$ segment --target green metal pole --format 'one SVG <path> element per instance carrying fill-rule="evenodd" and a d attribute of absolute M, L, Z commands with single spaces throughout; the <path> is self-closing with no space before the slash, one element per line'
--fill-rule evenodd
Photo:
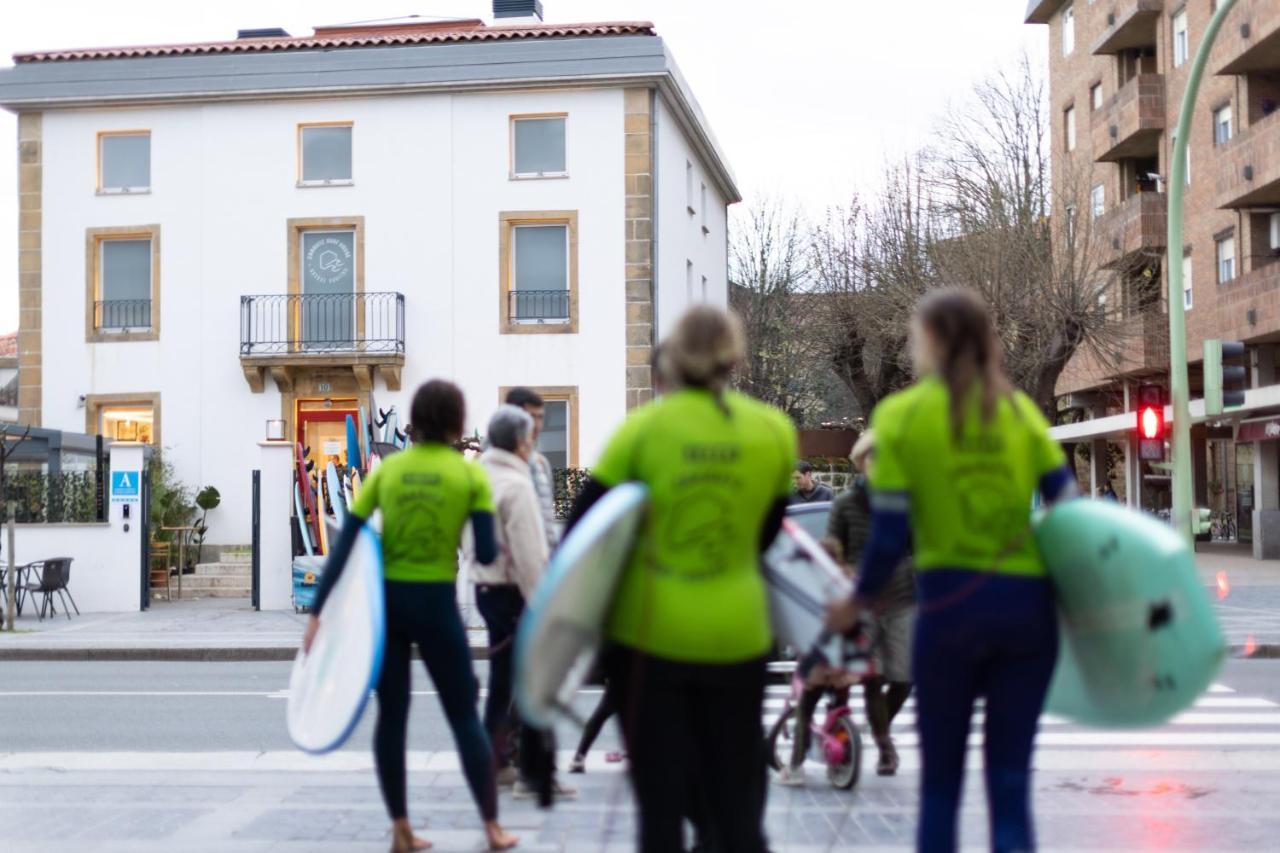
<path fill-rule="evenodd" d="M 1190 130 L 1204 71 L 1214 43 L 1226 17 L 1238 0 L 1221 0 L 1194 58 L 1183 99 L 1173 145 L 1168 202 L 1168 233 L 1166 267 L 1170 286 L 1168 297 L 1171 359 L 1170 380 L 1172 403 L 1172 519 L 1176 528 L 1189 542 L 1193 541 L 1193 501 L 1188 374 L 1182 254 L 1184 242 L 1184 201 L 1187 173 L 1187 154 Z"/>

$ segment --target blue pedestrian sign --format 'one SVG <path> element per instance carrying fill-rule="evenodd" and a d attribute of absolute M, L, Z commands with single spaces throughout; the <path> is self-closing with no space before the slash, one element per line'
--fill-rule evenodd
<path fill-rule="evenodd" d="M 123 503 L 138 502 L 140 498 L 140 479 L 141 471 L 111 471 L 111 502 L 116 503 Z"/>

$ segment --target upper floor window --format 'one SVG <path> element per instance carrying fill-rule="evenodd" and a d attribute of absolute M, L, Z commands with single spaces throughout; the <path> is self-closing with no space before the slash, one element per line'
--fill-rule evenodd
<path fill-rule="evenodd" d="M 1191 310 L 1193 306 L 1192 273 L 1193 266 L 1191 254 L 1185 253 L 1183 260 L 1183 288 L 1184 306 L 1185 310 Z"/>
<path fill-rule="evenodd" d="M 1216 252 L 1218 272 L 1218 284 L 1224 284 L 1236 279 L 1236 256 L 1234 235 L 1227 235 L 1216 240 Z"/>
<path fill-rule="evenodd" d="M 1091 106 L 1092 110 L 1097 110 L 1101 108 L 1103 104 L 1103 89 L 1101 81 L 1091 85 L 1090 96 Z"/>
<path fill-rule="evenodd" d="M 540 331 L 576 331 L 577 264 L 576 260 L 577 228 L 577 212 L 541 212 L 501 214 L 501 234 L 503 313 L 503 332 Z"/>
<path fill-rule="evenodd" d="M 518 178 L 562 177 L 567 176 L 566 133 L 566 115 L 550 115 L 546 116 L 513 116 L 511 120 L 512 176 Z"/>
<path fill-rule="evenodd" d="M 1173 67 L 1180 67 L 1188 60 L 1190 52 L 1190 44 L 1188 18 L 1187 10 L 1183 8 L 1172 17 L 1173 49 Z"/>
<path fill-rule="evenodd" d="M 158 280 L 158 258 L 159 226 L 90 229 L 87 233 L 89 266 L 87 273 L 87 339 L 91 341 L 152 340 L 158 337 L 159 303 Z"/>
<path fill-rule="evenodd" d="M 699 199 L 700 203 L 699 209 L 701 222 L 701 229 L 704 236 L 710 233 L 707 218 L 708 202 L 707 204 L 708 194 L 707 187 L 704 182 L 701 186 Z"/>
<path fill-rule="evenodd" d="M 98 191 L 105 194 L 145 192 L 150 190 L 150 132 L 146 130 L 134 131 L 117 131 L 100 133 L 98 137 Z"/>
<path fill-rule="evenodd" d="M 1075 18 L 1073 6 L 1068 5 L 1063 11 L 1062 16 L 1062 50 L 1063 56 L 1068 56 L 1074 51 L 1075 41 Z"/>
<path fill-rule="evenodd" d="M 693 165 L 690 161 L 686 161 L 686 191 L 687 209 L 690 216 L 696 215 L 694 193 L 694 169 Z"/>
<path fill-rule="evenodd" d="M 1077 141 L 1076 132 L 1076 126 L 1074 106 L 1067 108 L 1064 113 L 1065 143 L 1067 152 L 1075 150 Z"/>
<path fill-rule="evenodd" d="M 1104 185 L 1097 185 L 1092 188 L 1091 195 L 1091 205 L 1092 215 L 1095 219 L 1104 215 L 1106 211 L 1105 202 L 1105 189 Z"/>
<path fill-rule="evenodd" d="M 298 183 L 302 186 L 346 185 L 351 183 L 353 178 L 352 157 L 352 136 L 353 126 L 351 122 L 304 124 L 298 126 Z"/>
<path fill-rule="evenodd" d="M 1230 141 L 1233 136 L 1233 110 L 1229 104 L 1214 111 L 1213 115 L 1214 141 L 1215 145 L 1222 145 Z"/>

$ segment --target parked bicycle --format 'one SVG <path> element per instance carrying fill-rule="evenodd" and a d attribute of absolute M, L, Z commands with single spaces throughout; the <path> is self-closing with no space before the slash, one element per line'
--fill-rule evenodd
<path fill-rule="evenodd" d="M 1234 518 L 1225 511 L 1214 516 L 1211 522 L 1211 535 L 1214 541 L 1236 541 L 1238 532 Z"/>

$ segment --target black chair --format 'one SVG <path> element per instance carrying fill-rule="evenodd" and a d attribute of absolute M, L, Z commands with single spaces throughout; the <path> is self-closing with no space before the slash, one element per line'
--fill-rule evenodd
<path fill-rule="evenodd" d="M 72 558 L 53 558 L 42 561 L 38 582 L 25 584 L 25 589 L 29 595 L 34 596 L 38 594 L 42 596 L 39 619 L 43 619 L 47 610 L 50 616 L 56 613 L 54 598 L 55 593 L 62 602 L 65 616 L 70 619 L 70 612 L 66 605 L 69 600 L 77 615 L 80 615 L 78 608 L 70 594 L 68 587 Z"/>

